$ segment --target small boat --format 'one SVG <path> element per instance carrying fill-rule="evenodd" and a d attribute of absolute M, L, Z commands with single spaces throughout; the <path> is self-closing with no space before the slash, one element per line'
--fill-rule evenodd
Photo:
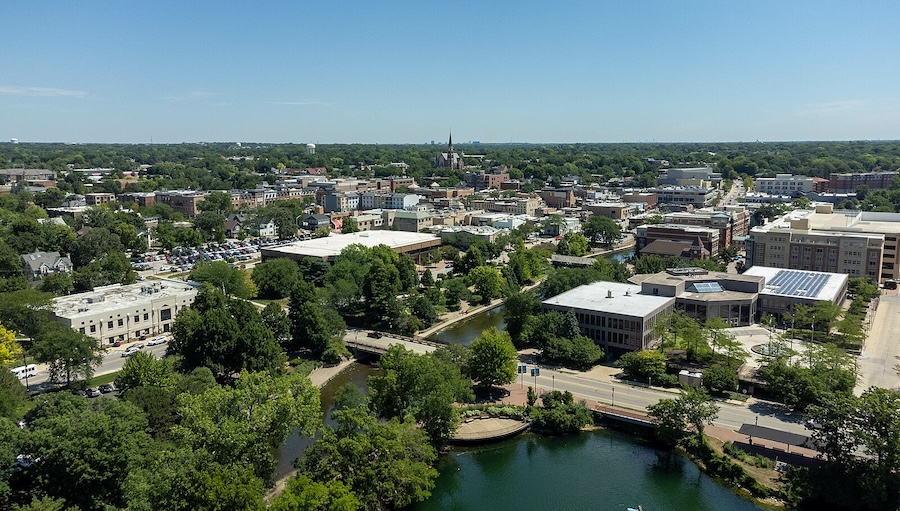
<path fill-rule="evenodd" d="M 642 506 L 638 504 L 637 508 L 630 508 L 632 507 L 627 508 L 627 511 L 643 511 Z"/>

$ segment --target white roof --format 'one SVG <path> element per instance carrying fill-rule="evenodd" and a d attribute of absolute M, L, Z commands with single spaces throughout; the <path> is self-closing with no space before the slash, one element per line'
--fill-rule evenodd
<path fill-rule="evenodd" d="M 58 317 L 73 319 L 80 316 L 91 315 L 106 311 L 114 311 L 130 307 L 145 307 L 153 301 L 162 298 L 181 297 L 193 297 L 197 292 L 197 287 L 188 283 L 167 279 L 161 279 L 126 285 L 115 284 L 108 286 L 97 287 L 92 291 L 55 298 L 52 303 L 54 314 Z"/>
<path fill-rule="evenodd" d="M 568 308 L 610 313 L 636 317 L 646 317 L 655 311 L 674 302 L 676 298 L 640 294 L 641 287 L 636 285 L 602 281 L 584 285 L 543 301 L 545 305 L 561 308 Z M 608 297 L 611 291 L 612 297 Z"/>
<path fill-rule="evenodd" d="M 440 240 L 433 234 L 386 230 L 373 230 L 347 234 L 333 234 L 327 237 L 295 242 L 284 246 L 267 248 L 266 252 L 275 253 L 292 254 L 323 258 L 338 256 L 344 248 L 354 244 L 359 244 L 370 248 L 382 244 L 394 249 L 431 241 Z"/>

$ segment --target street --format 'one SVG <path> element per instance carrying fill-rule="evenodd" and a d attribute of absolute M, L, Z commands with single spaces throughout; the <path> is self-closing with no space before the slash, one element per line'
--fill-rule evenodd
<path fill-rule="evenodd" d="M 128 358 L 120 355 L 129 345 L 125 345 L 115 348 L 109 348 L 107 352 L 103 355 L 103 359 L 100 365 L 95 368 L 94 376 L 98 376 L 108 374 L 121 370 Z M 37 376 L 28 378 L 29 389 L 48 381 L 49 375 L 46 365 L 39 365 L 39 370 Z M 165 354 L 167 343 L 154 346 L 146 346 L 142 351 L 152 354 L 157 358 L 161 358 Z M 26 382 L 22 380 L 23 385 Z"/>

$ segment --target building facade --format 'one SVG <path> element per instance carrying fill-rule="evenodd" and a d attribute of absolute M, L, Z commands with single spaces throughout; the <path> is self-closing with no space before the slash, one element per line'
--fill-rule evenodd
<path fill-rule="evenodd" d="M 762 177 L 754 179 L 754 189 L 759 192 L 774 195 L 789 195 L 796 196 L 814 191 L 814 178 L 809 176 L 797 176 L 790 174 L 776 174 L 776 177 Z"/>
<path fill-rule="evenodd" d="M 68 327 L 95 338 L 105 344 L 129 340 L 171 331 L 178 312 L 192 304 L 197 292 L 196 288 L 182 282 L 165 280 L 152 283 L 144 283 L 98 287 L 90 292 L 76 294 L 54 299 L 52 304 L 55 320 Z"/>

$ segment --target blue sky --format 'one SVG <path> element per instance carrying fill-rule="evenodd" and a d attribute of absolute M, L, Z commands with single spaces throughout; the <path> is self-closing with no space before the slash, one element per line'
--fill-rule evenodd
<path fill-rule="evenodd" d="M 457 141 L 510 142 L 617 142 L 900 139 L 900 1 L 665 1 L 599 0 L 579 2 L 495 1 L 244 1 L 11 1 L 4 4 L 0 37 L 0 140 L 87 142 L 183 142 L 206 141 L 356 143 L 420 143 L 445 140 L 451 128 Z"/>

